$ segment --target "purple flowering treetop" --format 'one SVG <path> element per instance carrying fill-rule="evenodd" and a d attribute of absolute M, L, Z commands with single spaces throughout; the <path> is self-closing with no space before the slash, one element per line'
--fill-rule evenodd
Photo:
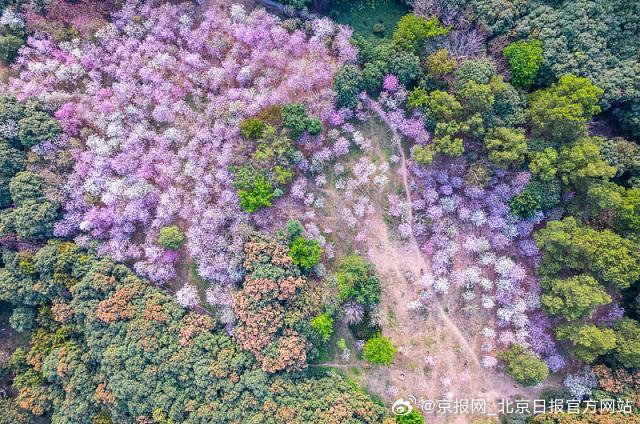
<path fill-rule="evenodd" d="M 247 215 L 241 211 L 228 168 L 237 161 L 238 122 L 269 106 L 296 101 L 305 102 L 309 113 L 327 120 L 333 116 L 332 74 L 342 62 L 355 60 L 355 52 L 348 42 L 350 31 L 325 20 L 316 21 L 310 35 L 300 30 L 287 31 L 275 17 L 260 9 L 249 14 L 237 4 L 229 13 L 210 7 L 201 19 L 194 19 L 189 7 L 131 0 L 89 40 L 56 43 L 46 38 L 31 38 L 14 65 L 19 77 L 10 81 L 10 89 L 21 100 L 36 98 L 53 111 L 65 133 L 57 147 L 70 150 L 76 163 L 66 178 L 63 203 L 64 219 L 55 227 L 57 236 L 74 236 L 78 242 L 87 244 L 90 239 L 98 240 L 98 252 L 121 261 L 133 261 L 136 270 L 159 284 L 176 277 L 176 260 L 158 244 L 159 229 L 178 224 L 187 240 L 180 254 L 197 262 L 200 276 L 226 284 L 241 280 L 241 248 L 247 232 Z M 336 146 L 337 154 L 345 148 Z"/>

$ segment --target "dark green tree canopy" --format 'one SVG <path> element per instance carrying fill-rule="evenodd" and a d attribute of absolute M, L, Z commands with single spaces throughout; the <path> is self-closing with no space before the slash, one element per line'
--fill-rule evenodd
<path fill-rule="evenodd" d="M 22 144 L 25 148 L 29 148 L 46 140 L 49 140 L 55 137 L 60 133 L 61 129 L 57 121 L 48 114 L 40 111 L 35 110 L 27 112 L 25 117 L 18 122 L 19 128 L 19 138 Z"/>
<path fill-rule="evenodd" d="M 502 352 L 500 356 L 507 364 L 506 372 L 515 379 L 519 383 L 525 386 L 533 386 L 538 384 L 543 381 L 548 377 L 549 372 L 547 364 L 534 355 L 518 345 L 513 345 L 509 350 Z"/>
<path fill-rule="evenodd" d="M 545 290 L 541 297 L 541 303 L 543 308 L 549 313 L 566 319 L 570 321 L 586 318 L 590 316 L 595 307 L 610 303 L 612 299 L 598 282 L 592 277 L 588 275 L 580 275 L 564 279 L 543 279 L 542 284 Z"/>
<path fill-rule="evenodd" d="M 620 289 L 625 289 L 640 278 L 640 250 L 637 243 L 608 230 L 601 231 L 579 224 L 575 218 L 569 217 L 559 221 L 549 221 L 546 226 L 535 234 L 536 242 L 543 255 L 540 270 L 544 275 L 554 275 L 558 273 L 585 272 L 604 283 Z"/>
<path fill-rule="evenodd" d="M 0 299 L 20 304 L 25 300 L 35 301 L 52 319 L 39 320 L 27 352 L 23 351 L 21 358 L 39 358 L 36 362 L 17 359 L 15 386 L 21 391 L 17 401 L 26 409 L 37 414 L 52 413 L 52 421 L 85 423 L 106 416 L 113 422 L 133 422 L 143 417 L 176 422 L 267 422 L 274 416 L 292 417 L 291 410 L 301 422 L 328 422 L 336 417 L 333 407 L 337 399 L 344 412 L 339 419 L 361 422 L 382 422 L 385 416 L 384 408 L 372 402 L 365 394 L 352 390 L 342 378 L 318 373 L 269 374 L 257 368 L 252 355 L 241 350 L 210 317 L 185 310 L 172 299 L 138 277 L 125 267 L 107 259 L 98 260 L 70 243 L 51 242 L 34 256 L 4 261 L 0 273 Z M 21 298 L 38 291 L 20 292 L 4 287 L 24 280 L 58 289 L 41 293 L 37 299 Z"/>
<path fill-rule="evenodd" d="M 37 201 L 44 198 L 44 191 L 45 183 L 42 177 L 35 173 L 27 171 L 16 174 L 13 178 L 9 185 L 12 200 L 17 206 L 21 206 L 29 202 Z"/>
<path fill-rule="evenodd" d="M 371 305 L 379 302 L 381 291 L 380 283 L 375 273 L 373 266 L 360 256 L 356 255 L 350 255 L 341 259 L 338 265 L 338 269 L 336 276 L 339 292 L 339 298 L 342 300 L 352 299 L 364 305 Z"/>

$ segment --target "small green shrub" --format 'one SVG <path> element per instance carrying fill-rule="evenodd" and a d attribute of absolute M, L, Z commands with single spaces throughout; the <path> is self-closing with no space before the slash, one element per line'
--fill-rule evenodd
<path fill-rule="evenodd" d="M 533 386 L 543 381 L 548 377 L 549 371 L 547 365 L 541 360 L 532 354 L 526 351 L 520 346 L 515 345 L 500 355 L 507 364 L 506 372 L 510 375 L 519 383 L 525 386 Z"/>
<path fill-rule="evenodd" d="M 333 331 L 333 318 L 330 313 L 326 312 L 317 316 L 311 320 L 311 325 L 315 331 L 319 334 L 323 342 L 327 342 L 330 338 Z"/>
<path fill-rule="evenodd" d="M 181 248 L 184 243 L 185 239 L 183 232 L 179 228 L 179 226 L 171 226 L 165 227 L 161 229 L 158 241 L 161 246 L 166 249 L 173 250 L 177 250 Z"/>
<path fill-rule="evenodd" d="M 543 61 L 543 50 L 541 40 L 536 40 L 526 41 L 522 40 L 511 43 L 503 50 L 503 54 L 507 61 L 511 70 L 512 74 L 511 82 L 514 86 L 528 89 L 534 81 L 538 73 L 539 68 Z"/>
<path fill-rule="evenodd" d="M 265 128 L 265 123 L 261 120 L 257 118 L 247 118 L 241 122 L 240 127 L 242 133 L 244 137 L 251 140 L 255 140 L 259 139 L 262 135 Z"/>
<path fill-rule="evenodd" d="M 294 264 L 305 270 L 311 269 L 319 261 L 322 250 L 319 244 L 316 240 L 310 240 L 300 236 L 299 236 L 292 241 L 290 248 L 290 256 L 292 259 Z"/>
<path fill-rule="evenodd" d="M 396 423 L 401 424 L 424 424 L 424 417 L 414 408 L 412 411 L 405 415 L 396 415 L 395 418 Z"/>
<path fill-rule="evenodd" d="M 389 365 L 393 362 L 394 356 L 397 350 L 392 344 L 389 338 L 385 337 L 379 334 L 366 341 L 363 350 L 363 358 L 372 363 L 382 365 Z"/>

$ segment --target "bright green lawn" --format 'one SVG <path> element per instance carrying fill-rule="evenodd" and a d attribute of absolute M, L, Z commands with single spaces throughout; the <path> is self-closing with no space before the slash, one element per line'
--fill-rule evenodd
<path fill-rule="evenodd" d="M 370 39 L 376 39 L 389 38 L 393 32 L 397 22 L 401 17 L 409 12 L 408 8 L 397 0 L 335 0 L 332 9 L 328 14 L 339 23 L 348 25 L 353 28 L 354 33 Z M 381 22 L 385 29 L 385 33 L 377 35 L 373 33 L 373 25 Z"/>

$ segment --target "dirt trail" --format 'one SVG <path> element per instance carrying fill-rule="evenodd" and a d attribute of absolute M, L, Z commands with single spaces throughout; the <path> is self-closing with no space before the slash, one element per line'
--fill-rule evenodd
<path fill-rule="evenodd" d="M 414 237 L 404 241 L 398 240 L 390 235 L 381 213 L 369 218 L 369 255 L 383 281 L 383 293 L 381 307 L 386 320 L 383 330 L 384 335 L 390 338 L 399 351 L 394 363 L 389 368 L 372 368 L 366 372 L 364 380 L 369 389 L 391 403 L 400 398 L 406 399 L 411 395 L 424 400 L 448 399 L 454 401 L 464 399 L 486 399 L 488 412 L 496 412 L 498 400 L 509 397 L 531 398 L 537 390 L 524 390 L 503 374 L 489 370 L 483 367 L 478 356 L 480 345 L 478 334 L 482 324 L 482 317 L 472 320 L 459 327 L 449 315 L 450 299 L 433 297 L 429 300 L 430 306 L 429 313 L 409 311 L 408 304 L 417 298 L 420 289 L 417 285 L 421 275 L 432 273 L 430 263 L 420 250 Z M 369 105 L 391 129 L 400 158 L 398 173 L 401 177 L 407 204 L 411 206 L 412 200 L 405 154 L 402 148 L 400 136 L 387 120 L 385 114 L 377 103 L 370 101 Z M 425 415 L 430 418 L 445 422 L 470 422 L 470 415 Z M 405 277 L 409 272 L 416 282 L 411 284 Z M 413 223 L 412 207 L 406 212 Z"/>
<path fill-rule="evenodd" d="M 398 172 L 402 177 L 406 202 L 409 206 L 407 212 L 409 216 L 409 222 L 413 223 L 413 206 L 410 186 L 408 180 L 408 169 L 406 163 L 406 156 L 403 148 L 401 144 L 401 138 L 396 129 L 390 123 L 387 119 L 386 115 L 377 102 L 370 101 L 369 106 L 373 111 L 377 113 L 390 129 L 393 135 L 394 142 L 400 155 L 400 166 Z M 441 302 L 438 298 L 434 298 L 434 302 L 437 306 L 438 312 L 449 329 L 454 333 L 477 366 L 481 367 L 479 359 L 457 326 L 451 320 L 445 312 Z M 417 276 L 419 279 L 423 269 L 430 269 L 430 264 L 427 264 L 425 258 L 419 250 L 416 240 L 413 233 L 406 247 L 414 253 L 413 255 L 418 261 L 409 263 L 409 270 L 416 275 L 416 267 L 421 266 Z M 412 265 L 414 269 L 410 269 Z"/>
<path fill-rule="evenodd" d="M 387 125 L 390 129 L 393 135 L 393 139 L 401 158 L 400 163 L 399 173 L 402 177 L 406 202 L 409 206 L 407 212 L 409 216 L 409 220 L 413 225 L 414 220 L 413 213 L 413 206 L 411 192 L 408 180 L 408 169 L 406 163 L 406 156 L 401 143 L 401 138 L 396 129 L 390 123 L 377 102 L 371 101 L 370 106 L 380 117 Z M 445 312 L 441 302 L 438 298 L 434 299 L 440 315 L 447 326 L 454 333 L 473 360 L 477 367 L 481 367 L 480 361 L 474 351 L 468 343 L 466 338 L 460 331 L 458 327 L 453 323 Z M 421 270 L 427 266 L 426 262 L 418 247 L 416 240 L 412 233 L 409 243 L 409 248 L 419 253 L 417 255 L 424 267 Z M 418 273 L 419 278 L 422 272 Z"/>

